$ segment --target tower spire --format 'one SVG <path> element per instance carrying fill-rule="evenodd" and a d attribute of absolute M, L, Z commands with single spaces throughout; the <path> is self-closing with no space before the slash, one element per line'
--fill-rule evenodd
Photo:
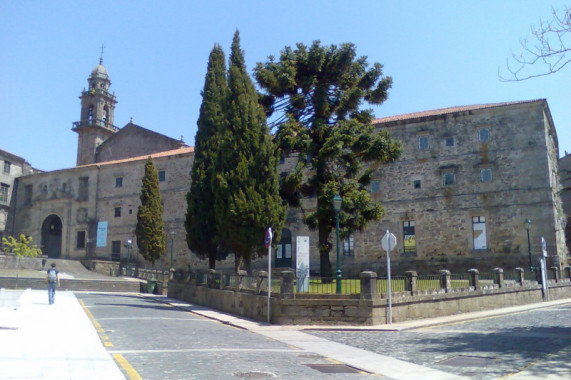
<path fill-rule="evenodd" d="M 100 48 L 101 48 L 101 50 L 99 64 L 102 65 L 103 61 L 103 55 L 105 46 L 103 43 Z"/>

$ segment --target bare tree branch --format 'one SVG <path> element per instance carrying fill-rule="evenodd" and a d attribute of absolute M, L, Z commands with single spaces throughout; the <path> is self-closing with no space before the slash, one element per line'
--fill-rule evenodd
<path fill-rule="evenodd" d="M 552 9 L 553 18 L 549 21 L 540 20 L 539 27 L 531 26 L 531 36 L 533 43 L 530 42 L 528 38 L 521 39 L 520 44 L 522 52 L 518 54 L 512 53 L 506 64 L 506 68 L 509 74 L 505 77 L 498 69 L 498 75 L 501 81 L 520 81 L 553 74 L 563 69 L 571 60 L 569 53 L 571 53 L 571 8 L 567 6 L 564 10 L 560 11 Z"/>

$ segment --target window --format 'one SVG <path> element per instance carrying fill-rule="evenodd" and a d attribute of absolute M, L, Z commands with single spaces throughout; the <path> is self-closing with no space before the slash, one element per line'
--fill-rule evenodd
<path fill-rule="evenodd" d="M 405 254 L 416 254 L 415 228 L 415 221 L 403 221 L 403 245 Z"/>
<path fill-rule="evenodd" d="M 445 145 L 448 147 L 454 146 L 454 137 L 446 137 L 445 140 Z"/>
<path fill-rule="evenodd" d="M 158 175 L 159 182 L 164 182 L 166 178 L 166 174 L 165 171 L 160 171 L 159 170 Z"/>
<path fill-rule="evenodd" d="M 115 255 L 119 255 L 121 250 L 121 241 L 112 241 L 112 254 Z"/>
<path fill-rule="evenodd" d="M 481 182 L 490 182 L 492 179 L 492 171 L 490 168 L 480 169 Z"/>
<path fill-rule="evenodd" d="M 76 248 L 79 249 L 86 248 L 86 231 L 77 231 L 76 242 Z"/>
<path fill-rule="evenodd" d="M 444 173 L 443 174 L 443 186 L 451 186 L 455 184 L 455 176 L 454 172 L 446 172 Z"/>
<path fill-rule="evenodd" d="M 488 141 L 490 136 L 489 135 L 489 129 L 481 129 L 479 130 L 478 131 L 478 135 L 479 141 L 483 142 Z"/>
<path fill-rule="evenodd" d="M 121 207 L 115 207 L 114 210 L 114 216 L 117 217 L 121 217 Z"/>
<path fill-rule="evenodd" d="M 372 180 L 374 181 L 371 181 L 371 193 L 378 193 L 380 190 L 380 182 L 376 180 Z"/>
<path fill-rule="evenodd" d="M 413 184 L 414 189 L 420 189 L 421 187 L 421 180 L 415 180 L 414 179 Z"/>
<path fill-rule="evenodd" d="M 32 185 L 25 185 L 24 190 L 24 204 L 27 205 L 31 204 L 32 203 L 33 187 Z"/>
<path fill-rule="evenodd" d="M 7 203 L 8 201 L 9 191 L 10 185 L 3 183 L 1 183 L 0 186 L 0 202 L 2 202 Z"/>
<path fill-rule="evenodd" d="M 487 249 L 486 228 L 486 222 L 485 217 L 481 216 L 472 216 L 473 232 L 473 242 L 474 250 L 483 250 Z"/>
<path fill-rule="evenodd" d="M 418 145 L 420 150 L 425 150 L 429 149 L 429 137 L 427 136 L 418 136 Z"/>
<path fill-rule="evenodd" d="M 116 180 L 115 187 L 118 188 L 122 187 L 123 183 L 123 177 L 116 177 Z"/>
<path fill-rule="evenodd" d="M 89 177 L 80 177 L 79 180 L 78 199 L 79 201 L 83 201 L 88 200 L 88 183 Z"/>
<path fill-rule="evenodd" d="M 348 236 L 343 240 L 343 256 L 354 256 L 354 239 L 352 234 Z"/>
<path fill-rule="evenodd" d="M 11 162 L 7 161 L 4 161 L 3 173 L 4 172 L 6 174 L 10 174 L 11 170 Z"/>

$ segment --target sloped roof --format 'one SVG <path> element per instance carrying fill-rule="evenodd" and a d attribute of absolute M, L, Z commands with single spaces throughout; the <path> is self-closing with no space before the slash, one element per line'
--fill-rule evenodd
<path fill-rule="evenodd" d="M 537 99 L 535 100 L 519 101 L 474 105 L 450 107 L 438 109 L 417 112 L 406 114 L 392 116 L 380 118 L 373 120 L 373 124 L 377 124 L 400 121 L 435 116 L 450 114 L 460 112 L 462 112 L 499 107 L 545 101 L 545 99 Z"/>
<path fill-rule="evenodd" d="M 134 157 L 123 159 L 90 164 L 88 165 L 79 166 L 77 167 L 98 166 L 103 166 L 122 163 L 139 161 L 146 160 L 150 155 L 153 159 L 172 156 L 178 155 L 189 154 L 194 152 L 194 147 L 185 146 L 181 148 L 155 153 Z"/>

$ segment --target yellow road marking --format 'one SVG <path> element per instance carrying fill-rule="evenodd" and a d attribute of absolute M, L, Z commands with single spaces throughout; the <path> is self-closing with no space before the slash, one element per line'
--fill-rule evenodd
<path fill-rule="evenodd" d="M 130 380 L 141 380 L 143 379 L 138 373 L 130 364 L 121 354 L 113 354 L 113 357 L 119 366 L 123 369 L 127 376 Z"/>

